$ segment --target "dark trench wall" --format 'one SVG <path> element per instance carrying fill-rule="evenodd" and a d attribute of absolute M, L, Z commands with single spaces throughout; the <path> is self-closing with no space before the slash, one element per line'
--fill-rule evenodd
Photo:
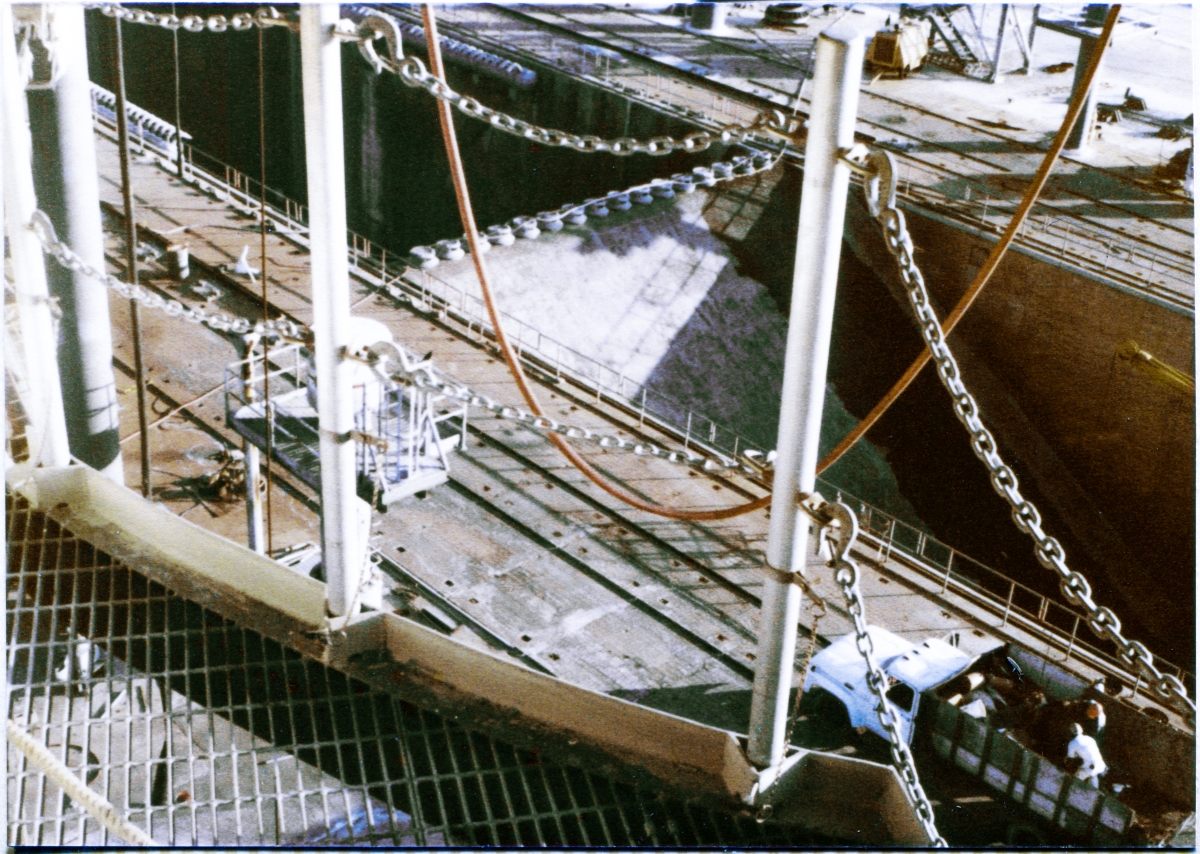
<path fill-rule="evenodd" d="M 347 189 L 350 226 L 398 250 L 462 234 L 434 100 L 428 93 L 407 87 L 394 74 L 377 75 L 353 52 L 346 50 L 343 65 L 345 100 Z M 724 153 L 715 148 L 701 156 L 676 154 L 663 157 L 584 154 L 568 149 L 548 147 L 503 132 L 456 112 L 455 127 L 466 170 L 477 224 L 482 229 L 520 215 L 529 215 L 713 161 Z M 543 72 L 531 89 L 521 89 L 453 62 L 447 67 L 450 85 L 501 111 L 546 126 L 605 136 L 630 135 L 643 138 L 664 134 L 680 136 L 694 130 L 615 96 L 577 85 L 562 76 Z M 413 54 L 425 59 L 423 52 L 413 48 Z"/>
<path fill-rule="evenodd" d="M 179 29 L 180 97 L 183 130 L 192 135 L 194 147 L 256 178 L 260 172 L 259 119 L 258 30 L 194 33 Z M 281 27 L 263 31 L 264 115 L 267 138 L 267 184 L 302 202 L 305 196 L 305 184 L 302 101 L 300 94 L 300 55 L 298 38 Z M 171 31 L 156 27 L 128 24 L 122 26 L 127 100 L 173 123 L 175 112 L 175 71 Z M 93 9 L 86 14 L 90 79 L 113 92 L 116 85 L 114 20 Z M 212 6 L 194 7 L 178 5 L 178 14 L 212 14 Z M 227 15 L 258 8 L 227 5 L 221 9 Z"/>
<path fill-rule="evenodd" d="M 462 234 L 434 100 L 428 93 L 407 87 L 394 74 L 375 75 L 354 47 L 344 45 L 342 62 L 348 226 L 395 252 Z M 712 162 L 727 154 L 719 145 L 701 154 L 613 156 L 546 147 L 502 132 L 456 112 L 455 125 L 466 168 L 476 220 L 481 228 Z M 179 31 L 182 125 L 197 148 L 257 179 L 260 171 L 258 31 L 217 33 Z M 541 72 L 531 88 L 521 89 L 452 61 L 448 66 L 449 83 L 495 108 L 543 125 L 605 136 L 684 135 L 695 128 L 607 93 L 580 86 L 559 75 Z M 298 201 L 307 200 L 299 38 L 281 27 L 263 33 L 267 185 Z M 127 97 L 132 102 L 172 122 L 175 110 L 172 34 L 163 28 L 126 24 L 123 28 Z M 97 84 L 115 90 L 114 21 L 95 10 L 87 14 L 90 75 Z M 180 7 L 179 12 L 211 13 L 211 7 Z M 420 47 L 405 45 L 413 55 L 427 59 Z M 242 6 L 222 6 L 226 15 L 242 10 Z"/>

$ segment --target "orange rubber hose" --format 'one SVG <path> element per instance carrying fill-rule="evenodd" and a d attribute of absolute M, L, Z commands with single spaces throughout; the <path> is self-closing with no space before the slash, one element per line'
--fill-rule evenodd
<path fill-rule="evenodd" d="M 489 275 L 480 250 L 480 240 L 466 184 L 465 174 L 456 138 L 450 105 L 441 99 L 437 101 L 441 128 L 448 157 L 460 214 L 484 300 L 498 344 L 508 367 L 529 409 L 537 416 L 543 416 L 543 410 L 504 331 L 493 298 Z M 621 488 L 596 469 L 559 435 L 551 433 L 548 437 L 561 453 L 594 484 L 615 498 L 637 509 L 668 518 L 687 521 L 714 521 L 731 518 L 770 506 L 771 495 L 740 505 L 713 511 L 682 511 L 647 502 Z M 445 78 L 434 13 L 431 6 L 425 4 L 422 8 L 431 73 L 445 83 Z"/>
<path fill-rule="evenodd" d="M 1065 119 L 1013 218 L 971 285 L 942 325 L 943 334 L 948 336 L 973 304 L 991 277 L 1025 220 L 1044 187 L 1050 172 L 1064 147 L 1067 139 L 1081 112 L 1120 13 L 1121 5 L 1114 5 L 1110 9 L 1094 53 L 1083 78 L 1068 108 Z M 817 474 L 822 473 L 836 462 L 875 424 L 909 386 L 932 357 L 926 348 L 889 391 L 866 416 L 818 465 Z"/>

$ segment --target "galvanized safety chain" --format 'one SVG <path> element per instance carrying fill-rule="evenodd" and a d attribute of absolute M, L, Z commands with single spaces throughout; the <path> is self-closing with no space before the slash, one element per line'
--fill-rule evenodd
<path fill-rule="evenodd" d="M 304 341 L 310 331 L 305 327 L 285 318 L 264 322 L 251 322 L 243 318 L 236 318 L 221 312 L 211 312 L 201 308 L 188 307 L 175 300 L 168 299 L 140 285 L 132 285 L 90 265 L 77 255 L 69 246 L 58 239 L 53 224 L 44 212 L 36 209 L 28 226 L 38 237 L 45 252 L 51 255 L 66 269 L 83 274 L 119 294 L 148 308 L 164 312 L 169 316 L 197 324 L 206 325 L 216 330 L 241 335 L 253 334 L 281 338 L 292 341 Z"/>
<path fill-rule="evenodd" d="M 382 377 L 394 382 L 409 383 L 492 414 L 498 418 L 519 423 L 542 433 L 555 433 L 571 439 L 589 443 L 604 449 L 612 449 L 709 472 L 742 471 L 759 477 L 770 464 L 760 457 L 761 452 L 751 450 L 740 455 L 737 460 L 699 454 L 689 449 L 669 450 L 655 445 L 564 423 L 545 416 L 538 416 L 520 407 L 509 405 L 477 392 L 444 374 L 427 361 L 410 360 L 406 352 L 392 342 L 382 342 L 369 349 L 365 360 Z M 399 359 L 391 359 L 385 350 L 394 350 Z"/>
<path fill-rule="evenodd" d="M 610 449 L 630 453 L 636 456 L 651 458 L 709 473 L 724 473 L 739 471 L 760 478 L 764 468 L 769 467 L 754 451 L 744 452 L 735 460 L 700 454 L 689 449 L 669 450 L 652 443 L 634 440 L 560 422 L 545 416 L 537 416 L 522 408 L 501 403 L 485 395 L 478 394 L 467 386 L 439 377 L 427 381 L 419 374 L 412 378 L 416 386 L 424 385 L 452 399 L 465 402 L 471 407 L 483 409 L 499 418 L 520 423 L 539 432 L 557 434 L 569 439 L 591 444 L 603 449 Z"/>
<path fill-rule="evenodd" d="M 920 783 L 911 750 L 901 735 L 900 718 L 893 705 L 886 697 L 887 677 L 874 658 L 873 643 L 869 634 L 863 601 L 859 590 L 860 568 L 848 555 L 859 533 L 858 520 L 852 509 L 840 501 L 828 503 L 816 495 L 811 502 L 819 517 L 823 517 L 821 532 L 824 547 L 829 549 L 828 566 L 835 570 L 835 580 L 841 588 L 854 624 L 856 645 L 866 664 L 865 679 L 876 699 L 875 712 L 887 735 L 892 761 L 899 774 L 902 785 L 933 845 L 937 847 L 948 847 L 935 826 L 933 808 Z"/>
<path fill-rule="evenodd" d="M 744 450 L 737 461 L 699 454 L 691 450 L 671 451 L 649 443 L 635 441 L 537 416 L 519 407 L 511 406 L 475 392 L 467 386 L 445 376 L 431 365 L 425 364 L 408 371 L 401 365 L 389 366 L 388 375 L 394 381 L 409 382 L 485 410 L 499 418 L 516 421 L 541 432 L 552 432 L 601 447 L 657 459 L 707 472 L 726 472 L 737 469 L 758 478 L 769 465 L 767 457 L 755 449 Z M 161 311 L 169 316 L 237 335 L 257 335 L 304 343 L 311 340 L 312 330 L 308 327 L 285 318 L 256 322 L 198 308 L 190 308 L 175 300 L 167 299 L 140 285 L 131 285 L 86 263 L 64 243 L 58 240 L 53 226 L 46 214 L 39 210 L 34 213 L 29 226 L 37 235 L 45 250 L 67 269 L 82 273 L 127 299 L 133 300 L 150 309 Z"/>
<path fill-rule="evenodd" d="M 757 153 L 732 157 L 727 161 L 718 161 L 709 166 L 694 167 L 690 173 L 678 173 L 666 178 L 660 178 L 578 203 L 568 203 L 556 209 L 540 212 L 532 216 L 519 216 L 506 223 L 490 226 L 481 236 L 486 239 L 485 247 L 512 245 L 518 239 L 535 239 L 545 232 L 559 232 L 565 225 L 583 226 L 589 217 L 603 218 L 613 211 L 627 211 L 635 204 L 643 205 L 652 203 L 656 199 L 667 199 L 694 192 L 698 187 L 712 187 L 722 182 L 744 178 L 771 170 L 779 161 L 778 154 Z M 442 240 L 428 246 L 415 246 L 410 251 L 411 263 L 428 271 L 444 260 L 453 262 L 464 257 L 468 249 L 465 237 Z"/>
<path fill-rule="evenodd" d="M 86 3 L 83 8 L 99 10 L 105 16 L 121 19 L 130 23 L 151 25 L 173 30 L 183 29 L 192 32 L 208 31 L 220 33 L 230 29 L 237 31 L 245 31 L 258 27 L 265 28 L 279 26 L 297 29 L 298 23 L 284 16 L 273 7 L 261 7 L 254 14 L 240 13 L 228 17 L 218 14 L 205 17 L 190 15 L 180 17 L 169 13 L 158 14 L 139 8 L 133 8 L 111 3 Z"/>
<path fill-rule="evenodd" d="M 898 261 L 900 275 L 918 320 L 923 337 L 937 366 L 938 377 L 953 399 L 956 416 L 970 432 L 973 452 L 988 468 L 995 491 L 1009 503 L 1016 526 L 1034 540 L 1037 561 L 1058 575 L 1062 594 L 1069 604 L 1086 610 L 1086 623 L 1096 636 L 1115 643 L 1120 661 L 1146 678 L 1157 697 L 1176 703 L 1194 721 L 1196 708 L 1179 678 L 1162 672 L 1155 666 L 1154 657 L 1144 644 L 1124 638 L 1119 619 L 1110 608 L 1096 605 L 1087 579 L 1066 564 L 1065 552 L 1058 540 L 1043 532 L 1039 510 L 1020 493 L 1017 476 L 1000 456 L 994 436 L 981 421 L 976 400 L 967 389 L 930 302 L 924 279 L 914 260 L 912 241 L 896 201 L 897 174 L 889 152 L 868 152 L 857 145 L 843 159 L 863 175 L 867 205 L 881 227 L 888 250 Z"/>
<path fill-rule="evenodd" d="M 662 156 L 678 151 L 693 153 L 705 151 L 715 143 L 730 144 L 745 143 L 758 132 L 786 134 L 794 129 L 794 120 L 790 120 L 779 110 L 765 110 L 751 124 L 729 123 L 714 131 L 697 131 L 678 139 L 667 136 L 659 136 L 644 141 L 628 137 L 607 140 L 597 136 L 545 128 L 488 107 L 475 99 L 457 92 L 428 72 L 421 60 L 412 56 L 397 60 L 381 60 L 382 65 L 399 76 L 406 85 L 424 90 L 468 116 L 485 121 L 498 130 L 548 146 L 569 148 L 586 153 L 602 152 L 620 156 L 642 153 L 654 156 Z"/>
<path fill-rule="evenodd" d="M 787 118 L 781 110 L 765 110 L 751 124 L 729 123 L 714 131 L 697 131 L 679 139 L 663 135 L 643 141 L 628 137 L 607 140 L 597 136 L 545 128 L 488 107 L 475 99 L 455 91 L 429 72 L 422 61 L 415 57 L 403 57 L 398 24 L 391 18 L 375 13 L 357 28 L 349 21 L 342 21 L 334 36 L 357 41 L 366 59 L 378 72 L 386 69 L 397 74 L 406 85 L 424 90 L 468 116 L 485 121 L 497 129 L 547 146 L 572 148 L 585 153 L 603 152 L 621 156 L 641 153 L 660 157 L 680 150 L 691 153 L 705 151 L 715 143 L 730 144 L 744 143 L 759 132 L 789 135 L 796 129 L 796 120 Z M 296 20 L 281 15 L 274 7 L 262 7 L 253 14 L 213 15 L 207 17 L 161 14 L 111 3 L 89 3 L 84 8 L 98 9 L 105 15 L 134 23 L 151 25 L 173 30 L 224 32 L 229 29 L 243 31 L 258 27 L 284 26 L 294 30 L 299 28 Z M 378 38 L 386 38 L 393 54 L 389 59 L 379 56 L 372 43 Z"/>

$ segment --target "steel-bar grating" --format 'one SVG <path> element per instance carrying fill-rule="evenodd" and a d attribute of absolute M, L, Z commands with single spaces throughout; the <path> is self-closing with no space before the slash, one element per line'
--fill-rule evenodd
<path fill-rule="evenodd" d="M 496 740 L 451 719 L 343 675 L 188 601 L 106 556 L 10 494 L 7 499 L 9 564 L 7 592 L 10 717 L 138 826 L 163 845 L 752 846 L 794 846 L 819 842 L 810 835 L 667 796 L 654 789 L 615 782 Z M 121 844 L 117 839 L 11 747 L 8 768 L 8 845 L 66 846 Z"/>

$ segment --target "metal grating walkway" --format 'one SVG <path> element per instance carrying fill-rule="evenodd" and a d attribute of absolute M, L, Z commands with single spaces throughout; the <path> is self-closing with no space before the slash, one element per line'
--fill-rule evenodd
<path fill-rule="evenodd" d="M 451 719 L 342 675 L 199 607 L 116 562 L 10 495 L 8 505 L 9 574 L 7 583 L 9 716 L 115 805 L 118 811 L 164 845 L 667 846 L 794 846 L 820 842 L 811 835 L 673 799 L 651 789 L 620 784 L 492 739 Z M 121 843 L 12 748 L 8 768 L 8 845 L 77 846 Z"/>

